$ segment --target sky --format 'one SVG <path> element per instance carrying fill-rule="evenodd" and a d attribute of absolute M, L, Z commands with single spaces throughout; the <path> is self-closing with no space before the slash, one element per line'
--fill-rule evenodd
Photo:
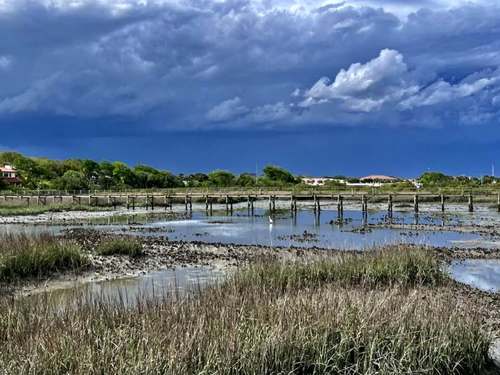
<path fill-rule="evenodd" d="M 132 165 L 144 163 L 176 173 L 227 169 L 237 173 L 258 171 L 266 164 L 278 164 L 301 175 L 349 175 L 384 174 L 412 177 L 432 169 L 452 174 L 489 175 L 493 163 L 500 172 L 500 1 L 422 0 L 301 0 L 0 0 L 0 150 L 15 150 L 32 156 L 124 161 Z"/>

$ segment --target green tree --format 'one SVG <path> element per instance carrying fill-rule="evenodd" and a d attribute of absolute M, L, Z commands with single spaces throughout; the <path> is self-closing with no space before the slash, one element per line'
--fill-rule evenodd
<path fill-rule="evenodd" d="M 96 185 L 98 181 L 100 169 L 100 167 L 98 163 L 92 160 L 86 159 L 87 160 L 82 160 L 81 167 L 82 165 L 82 171 L 90 186 L 91 185 Z"/>
<path fill-rule="evenodd" d="M 244 187 L 253 186 L 255 185 L 256 181 L 255 176 L 252 175 L 247 173 L 242 173 L 244 174 L 239 175 L 236 181 L 236 185 Z"/>
<path fill-rule="evenodd" d="M 233 186 L 234 184 L 235 176 L 231 173 L 227 171 L 221 170 L 217 170 L 212 172 L 208 175 L 209 180 L 208 180 L 210 185 L 218 187 L 226 187 Z"/>
<path fill-rule="evenodd" d="M 115 162 L 111 164 L 113 168 L 112 173 L 114 184 L 123 187 L 134 187 L 136 184 L 136 176 L 134 172 L 124 163 L 120 162 Z"/>
<path fill-rule="evenodd" d="M 270 181 L 275 182 L 286 184 L 292 184 L 297 182 L 293 174 L 283 168 L 278 166 L 268 165 L 263 169 L 264 177 Z"/>
<path fill-rule="evenodd" d="M 440 186 L 448 184 L 452 182 L 454 177 L 448 176 L 440 172 L 426 172 L 420 176 L 418 180 L 424 187 L 427 186 L 434 186 L 438 185 Z"/>
<path fill-rule="evenodd" d="M 71 191 L 84 190 L 88 188 L 88 184 L 87 180 L 85 176 L 82 172 L 72 170 L 68 170 L 63 176 L 58 179 L 57 185 L 59 189 Z"/>
<path fill-rule="evenodd" d="M 99 163 L 99 172 L 97 181 L 99 188 L 104 189 L 111 189 L 115 184 L 113 177 L 113 172 L 114 168 L 112 163 L 106 161 Z"/>

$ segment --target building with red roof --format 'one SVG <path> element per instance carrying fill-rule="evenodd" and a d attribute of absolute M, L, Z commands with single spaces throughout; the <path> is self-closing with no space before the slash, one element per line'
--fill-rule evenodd
<path fill-rule="evenodd" d="M 21 183 L 21 181 L 18 175 L 16 168 L 10 165 L 4 165 L 4 167 L 0 167 L 0 171 L 2 179 L 8 184 L 15 185 L 17 185 Z"/>

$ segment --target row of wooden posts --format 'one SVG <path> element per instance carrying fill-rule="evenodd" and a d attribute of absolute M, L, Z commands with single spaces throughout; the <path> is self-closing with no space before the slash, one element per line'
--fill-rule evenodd
<path fill-rule="evenodd" d="M 182 197 L 150 195 L 142 196 L 131 195 L 123 196 L 93 196 L 71 196 L 70 201 L 71 203 L 80 205 L 85 204 L 98 206 L 100 201 L 105 197 L 107 205 L 115 208 L 120 204 L 126 203 L 127 209 L 135 209 L 141 198 L 144 198 L 142 206 L 154 210 L 155 205 L 172 208 L 175 199 L 178 200 L 183 198 L 186 211 L 192 211 L 193 200 L 193 196 L 189 195 Z M 47 198 L 52 198 L 52 204 L 62 204 L 65 196 L 0 196 L 4 203 L 10 200 L 18 200 L 23 201 L 27 204 L 45 205 L 51 203 Z M 270 212 L 276 212 L 276 200 L 284 198 L 273 195 L 265 196 L 247 195 L 247 206 L 249 211 L 254 212 L 254 202 L 260 198 L 267 198 Z M 206 212 L 213 212 L 213 202 L 219 202 L 220 196 L 216 196 L 204 195 Z M 343 215 L 345 197 L 342 195 L 333 196 L 328 199 L 330 201 L 335 200 L 338 213 Z M 322 209 L 320 196 L 314 194 L 312 197 L 314 212 L 319 213 Z M 225 195 L 225 207 L 227 212 L 233 212 L 233 205 L 235 198 L 229 195 Z M 361 195 L 361 211 L 365 214 L 368 210 L 368 195 Z M 298 197 L 292 195 L 290 198 L 290 209 L 293 213 L 297 212 L 297 205 Z M 415 213 L 419 213 L 419 208 L 420 198 L 418 194 L 413 195 L 413 208 Z M 387 210 L 391 215 L 393 211 L 393 195 L 389 193 L 387 200 Z M 474 199 L 472 193 L 468 197 L 467 207 L 469 212 L 474 212 Z M 440 196 L 440 208 L 443 213 L 445 210 L 446 197 L 442 193 Z M 497 208 L 500 213 L 500 193 L 497 197 Z M 242 197 L 238 197 L 238 201 L 242 201 Z M 158 198 L 162 199 L 161 203 L 158 202 Z M 123 202 L 123 198 L 126 198 L 126 202 Z"/>

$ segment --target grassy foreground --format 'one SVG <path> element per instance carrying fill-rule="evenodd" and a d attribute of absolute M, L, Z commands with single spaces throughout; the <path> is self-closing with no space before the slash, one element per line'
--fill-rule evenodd
<path fill-rule="evenodd" d="M 48 234 L 33 235 L 23 234 L 5 234 L 0 237 L 0 282 L 8 282 L 28 278 L 37 278 L 49 275 L 54 273 L 77 269 L 89 263 L 86 257 L 81 251 L 80 246 L 72 242 L 58 239 Z"/>
<path fill-rule="evenodd" d="M 474 312 L 474 306 L 458 305 L 455 297 L 446 287 L 448 280 L 442 274 L 431 252 L 394 248 L 363 255 L 347 254 L 328 260 L 306 264 L 265 262 L 255 264 L 237 273 L 225 282 L 181 300 L 169 298 L 153 301 L 139 300 L 136 307 L 131 309 L 118 304 L 85 303 L 55 312 L 43 298 L 30 302 L 6 301 L 0 304 L 0 367 L 5 374 L 27 373 L 48 374 L 62 373 L 85 374 L 393 374 L 480 374 L 487 364 L 486 356 L 489 340 Z"/>

